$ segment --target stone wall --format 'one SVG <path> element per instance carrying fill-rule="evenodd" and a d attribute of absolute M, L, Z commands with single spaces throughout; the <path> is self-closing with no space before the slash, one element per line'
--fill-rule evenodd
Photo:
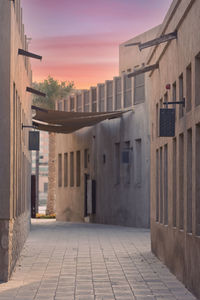
<path fill-rule="evenodd" d="M 23 213 L 20 217 L 15 220 L 11 220 L 10 223 L 10 239 L 12 242 L 12 251 L 10 265 L 10 273 L 12 273 L 13 269 L 15 266 L 16 262 L 23 247 L 29 232 L 30 228 L 30 214 L 28 210 L 27 212 Z"/>
<path fill-rule="evenodd" d="M 0 281 L 7 281 L 9 276 L 8 273 L 9 275 L 9 241 L 10 225 L 9 221 L 5 220 L 0 220 L 0 239 L 1 237 L 0 244 Z"/>
<path fill-rule="evenodd" d="M 30 214 L 31 213 L 27 212 L 22 214 L 19 218 L 10 220 L 0 220 L 0 267 L 1 265 L 0 272 L 0 278 L 3 282 L 9 280 L 11 274 L 15 266 L 16 262 L 23 247 L 25 241 L 28 235 L 30 228 Z"/>

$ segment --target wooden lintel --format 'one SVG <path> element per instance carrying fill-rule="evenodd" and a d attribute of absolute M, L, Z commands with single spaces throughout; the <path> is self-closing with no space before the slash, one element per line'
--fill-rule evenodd
<path fill-rule="evenodd" d="M 138 46 L 142 43 L 140 42 L 136 42 L 132 43 L 126 44 L 123 46 L 127 47 L 132 46 Z"/>
<path fill-rule="evenodd" d="M 45 97 L 46 95 L 46 94 L 39 91 L 30 87 L 26 87 L 26 91 L 37 95 L 40 96 Z"/>
<path fill-rule="evenodd" d="M 145 68 L 141 68 L 129 74 L 128 73 L 128 78 L 133 77 L 134 77 L 143 73 L 145 73 L 152 70 L 160 68 L 159 67 L 159 63 L 156 63 L 156 64 L 144 67 Z"/>
<path fill-rule="evenodd" d="M 160 36 L 160 37 L 144 43 L 139 44 L 139 47 L 140 51 L 143 49 L 154 46 L 155 45 L 169 41 L 173 39 L 177 39 L 177 31 L 174 31 L 174 32 L 164 35 Z"/>
<path fill-rule="evenodd" d="M 26 56 L 32 58 L 38 59 L 41 60 L 42 58 L 42 56 L 37 55 L 33 53 L 26 51 L 22 49 L 18 49 L 18 55 L 21 55 Z"/>

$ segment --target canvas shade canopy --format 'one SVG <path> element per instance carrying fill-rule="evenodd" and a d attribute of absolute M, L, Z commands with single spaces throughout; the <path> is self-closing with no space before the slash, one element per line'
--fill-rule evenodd
<path fill-rule="evenodd" d="M 62 133 L 71 133 L 84 127 L 92 126 L 104 120 L 117 118 L 122 116 L 122 114 L 131 110 L 108 112 L 67 112 L 51 110 L 42 109 L 33 105 L 32 108 L 37 112 L 33 119 L 33 125 L 39 130 L 51 132 Z"/>

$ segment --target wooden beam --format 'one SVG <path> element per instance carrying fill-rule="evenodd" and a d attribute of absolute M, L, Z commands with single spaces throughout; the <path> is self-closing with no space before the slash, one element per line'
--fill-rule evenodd
<path fill-rule="evenodd" d="M 156 63 L 156 64 L 144 67 L 145 68 L 141 68 L 129 74 L 128 73 L 128 78 L 134 77 L 141 74 L 152 70 L 160 68 L 159 67 L 159 63 Z"/>
<path fill-rule="evenodd" d="M 21 55 L 37 59 L 40 59 L 41 61 L 42 57 L 42 56 L 37 55 L 33 53 L 26 51 L 22 49 L 18 49 L 18 55 Z"/>
<path fill-rule="evenodd" d="M 136 43 L 131 43 L 123 45 L 126 47 L 133 46 L 137 46 L 141 44 L 141 42 L 134 42 Z"/>
<path fill-rule="evenodd" d="M 26 87 L 26 91 L 40 96 L 45 97 L 46 97 L 46 94 L 39 91 L 30 87 Z"/>
<path fill-rule="evenodd" d="M 168 34 L 164 35 L 163 35 L 158 38 L 152 40 L 144 43 L 141 43 L 139 46 L 140 51 L 146 48 L 151 47 L 155 45 L 169 41 L 173 39 L 177 39 L 177 31 L 175 31 Z"/>

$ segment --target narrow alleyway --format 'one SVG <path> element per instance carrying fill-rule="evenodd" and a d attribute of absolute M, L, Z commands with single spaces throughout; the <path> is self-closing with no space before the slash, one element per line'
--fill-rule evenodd
<path fill-rule="evenodd" d="M 32 225 L 32 229 L 14 273 L 9 282 L 0 284 L 0 300 L 81 300 L 188 300 L 192 300 L 196 299 L 184 287 L 150 251 L 150 234 L 148 230 L 123 227 L 88 224 L 56 223 L 54 220 L 46 220 L 42 221 L 34 220 Z"/>

